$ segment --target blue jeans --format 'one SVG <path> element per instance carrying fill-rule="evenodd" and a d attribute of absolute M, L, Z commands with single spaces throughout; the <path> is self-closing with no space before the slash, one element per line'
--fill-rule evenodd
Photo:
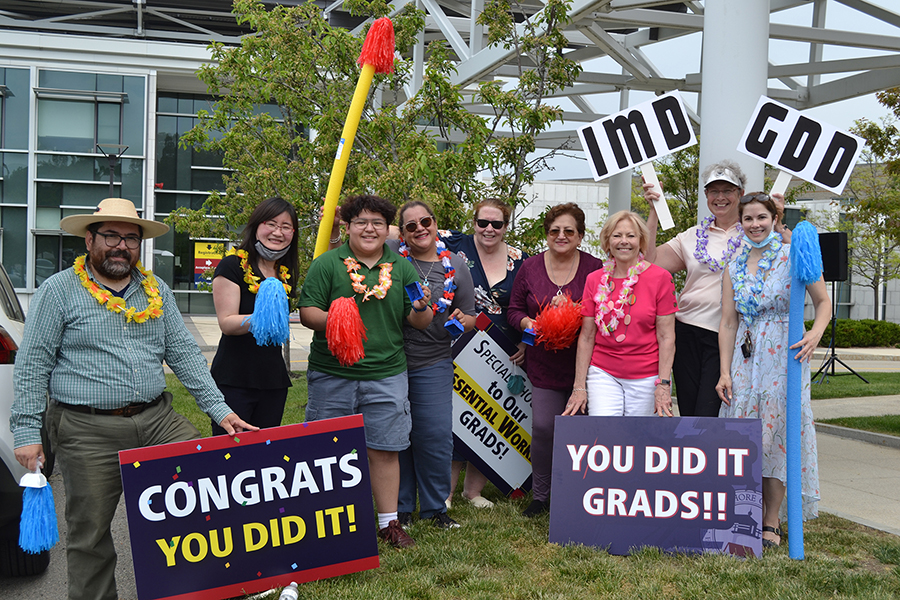
<path fill-rule="evenodd" d="M 452 429 L 452 397 L 453 363 L 451 358 L 431 366 L 409 372 L 409 398 L 412 420 L 409 448 L 399 453 L 400 469 L 400 482 L 398 512 L 415 512 L 417 492 L 421 519 L 426 519 L 446 510 L 445 501 L 450 494 L 451 460 L 453 450 Z"/>

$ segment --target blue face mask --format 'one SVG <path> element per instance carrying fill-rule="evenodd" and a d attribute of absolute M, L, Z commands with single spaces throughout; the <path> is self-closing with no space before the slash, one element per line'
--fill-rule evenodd
<path fill-rule="evenodd" d="M 776 232 L 773 229 L 768 236 L 761 242 L 755 242 L 749 238 L 745 233 L 743 237 L 745 242 L 746 242 L 753 247 L 759 249 L 763 248 L 769 244 L 773 240 L 777 238 Z"/>

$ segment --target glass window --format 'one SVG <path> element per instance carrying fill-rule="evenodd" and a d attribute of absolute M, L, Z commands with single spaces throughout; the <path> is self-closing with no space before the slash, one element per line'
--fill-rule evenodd
<path fill-rule="evenodd" d="M 26 287 L 26 250 L 28 241 L 27 212 L 27 207 L 3 207 L 0 211 L 0 227 L 2 227 L 2 261 L 15 287 L 22 288 Z"/>
<path fill-rule="evenodd" d="M 93 91 L 97 89 L 97 75 L 92 73 L 85 73 L 65 71 L 42 70 L 39 71 L 39 87 L 69 90 Z"/>
<path fill-rule="evenodd" d="M 91 207 L 95 206 L 104 198 L 108 197 L 109 191 L 108 183 L 104 184 L 84 184 L 72 183 L 37 182 L 37 207 L 64 206 L 72 206 Z M 117 182 L 114 186 L 114 191 L 117 196 L 121 195 L 121 185 Z M 140 208 L 140 202 L 135 200 L 136 207 Z"/>
<path fill-rule="evenodd" d="M 97 106 L 98 112 L 97 143 L 102 144 L 118 144 L 120 140 L 120 129 L 121 105 L 117 103 L 100 102 Z"/>
<path fill-rule="evenodd" d="M 0 155 L 0 170 L 2 170 L 2 181 L 0 181 L 0 203 L 9 203 L 27 204 L 28 171 L 27 166 L 28 154 L 4 153 Z"/>
<path fill-rule="evenodd" d="M 195 210 L 201 209 L 208 195 L 205 194 L 170 193 L 157 191 L 156 196 L 156 207 L 157 215 L 166 215 L 175 211 L 176 208 L 187 208 Z"/>
<path fill-rule="evenodd" d="M 68 152 L 94 152 L 95 141 L 95 103 L 91 101 L 59 100 L 50 99 L 38 99 L 38 150 L 44 150 Z"/>
<path fill-rule="evenodd" d="M 84 238 L 74 236 L 52 235 L 41 235 L 35 237 L 35 250 L 36 254 L 35 269 L 35 285 L 38 286 L 45 280 L 55 273 L 72 266 L 76 257 L 84 254 L 86 250 Z"/>
<path fill-rule="evenodd" d="M 0 146 L 7 149 L 27 149 L 28 145 L 29 106 L 30 90 L 29 69 L 0 69 L 0 81 L 9 88 L 9 93 L 0 100 L 0 105 L 2 117 L 2 136 L 0 136 Z"/>

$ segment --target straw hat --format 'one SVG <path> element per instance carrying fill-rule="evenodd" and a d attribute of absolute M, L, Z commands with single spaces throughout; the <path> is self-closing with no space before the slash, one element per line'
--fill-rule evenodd
<path fill-rule="evenodd" d="M 160 222 L 139 218 L 134 205 L 130 200 L 119 198 L 106 198 L 99 203 L 94 213 L 90 214 L 71 215 L 61 220 L 60 227 L 64 230 L 74 235 L 85 237 L 89 225 L 100 222 L 124 222 L 138 225 L 143 228 L 143 238 L 147 239 L 157 237 L 169 231 L 169 226 Z"/>

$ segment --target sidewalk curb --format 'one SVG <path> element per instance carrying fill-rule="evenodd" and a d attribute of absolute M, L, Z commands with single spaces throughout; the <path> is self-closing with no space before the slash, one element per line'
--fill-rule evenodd
<path fill-rule="evenodd" d="M 816 433 L 822 433 L 878 445 L 900 449 L 900 437 L 833 425 L 815 422 Z"/>
<path fill-rule="evenodd" d="M 849 360 L 856 361 L 900 361 L 900 355 L 895 355 L 870 353 L 854 353 L 840 352 L 841 349 L 835 349 L 835 357 L 845 361 Z M 826 360 L 832 356 L 830 350 L 824 352 L 820 350 L 814 351 L 812 361 L 822 360 Z"/>

